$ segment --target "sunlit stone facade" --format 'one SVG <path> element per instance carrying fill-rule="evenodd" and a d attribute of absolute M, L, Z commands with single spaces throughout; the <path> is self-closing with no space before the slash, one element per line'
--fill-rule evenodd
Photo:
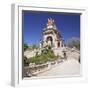
<path fill-rule="evenodd" d="M 50 18 L 50 20 L 49 18 L 46 26 L 44 29 L 43 34 L 43 39 L 40 43 L 40 48 L 45 46 L 48 45 L 52 47 L 53 48 L 59 48 L 64 46 L 63 38 L 62 37 L 60 32 L 58 31 L 56 26 L 55 23 L 54 19 Z"/>

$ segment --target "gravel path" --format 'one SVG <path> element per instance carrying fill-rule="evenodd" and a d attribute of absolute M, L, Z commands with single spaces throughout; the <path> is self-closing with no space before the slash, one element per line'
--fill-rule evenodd
<path fill-rule="evenodd" d="M 79 75 L 80 73 L 80 65 L 78 61 L 76 60 L 68 60 L 63 62 L 59 64 L 58 64 L 53 68 L 52 68 L 49 70 L 45 72 L 38 74 L 38 76 L 53 76 L 58 75 L 58 76 L 62 75 L 60 76 L 65 75 Z"/>

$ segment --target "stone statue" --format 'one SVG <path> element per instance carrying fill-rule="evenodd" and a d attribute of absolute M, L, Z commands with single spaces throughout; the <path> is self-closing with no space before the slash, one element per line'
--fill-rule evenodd
<path fill-rule="evenodd" d="M 48 21 L 47 25 L 50 26 L 54 24 L 54 20 L 51 18 L 49 19 L 48 17 Z"/>

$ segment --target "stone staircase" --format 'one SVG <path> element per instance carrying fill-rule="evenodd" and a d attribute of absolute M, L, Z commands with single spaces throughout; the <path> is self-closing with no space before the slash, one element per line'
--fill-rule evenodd
<path fill-rule="evenodd" d="M 78 49 L 72 48 L 73 49 L 65 47 L 63 48 L 59 48 L 53 49 L 54 52 L 57 57 L 57 55 L 63 58 L 64 57 L 63 52 L 64 50 L 66 53 L 67 59 L 71 59 L 69 60 L 74 59 L 79 60 L 80 56 L 80 51 L 76 50 Z"/>

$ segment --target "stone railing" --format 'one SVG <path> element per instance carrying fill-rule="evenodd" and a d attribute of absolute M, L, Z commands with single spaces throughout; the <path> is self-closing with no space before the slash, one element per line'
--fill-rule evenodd
<path fill-rule="evenodd" d="M 56 60 L 58 61 L 48 62 L 44 64 L 39 65 L 31 66 L 24 67 L 24 75 L 25 77 L 30 76 L 28 77 L 32 76 L 35 76 L 40 73 L 44 72 L 54 67 L 58 64 L 62 62 L 64 60 Z"/>

